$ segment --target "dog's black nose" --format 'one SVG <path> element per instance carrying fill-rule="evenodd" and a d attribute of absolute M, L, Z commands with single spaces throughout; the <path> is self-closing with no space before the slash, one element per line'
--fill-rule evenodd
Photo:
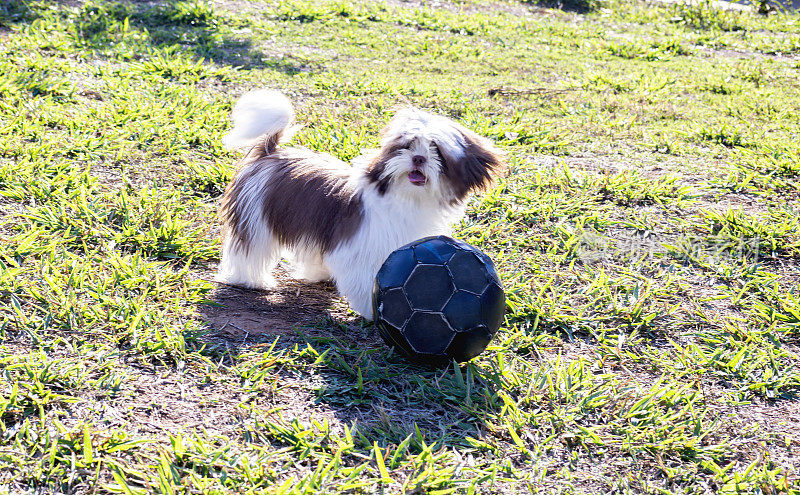
<path fill-rule="evenodd" d="M 427 158 L 421 155 L 414 155 L 412 158 L 412 164 L 415 166 L 421 166 L 425 164 L 427 160 L 425 159 Z"/>

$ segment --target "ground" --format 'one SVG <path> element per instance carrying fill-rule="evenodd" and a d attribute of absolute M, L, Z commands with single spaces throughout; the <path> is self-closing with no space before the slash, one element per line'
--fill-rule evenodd
<path fill-rule="evenodd" d="M 5 0 L 0 9 L 0 493 L 800 493 L 800 283 L 800 17 L 795 13 L 721 9 L 717 3 L 657 4 L 621 0 L 550 3 L 474 0 L 452 2 L 66 1 Z M 455 233 L 494 257 L 507 293 L 507 317 L 497 337 L 483 355 L 464 365 L 435 370 L 410 364 L 383 344 L 372 325 L 352 313 L 331 285 L 293 282 L 282 266 L 278 291 L 250 291 L 212 283 L 221 243 L 216 206 L 239 157 L 221 146 L 232 104 L 244 91 L 259 87 L 279 88 L 292 98 L 303 126 L 293 143 L 349 160 L 378 143 L 378 133 L 398 105 L 414 104 L 448 116 L 495 141 L 507 156 L 508 169 L 495 188 L 473 199 Z"/>

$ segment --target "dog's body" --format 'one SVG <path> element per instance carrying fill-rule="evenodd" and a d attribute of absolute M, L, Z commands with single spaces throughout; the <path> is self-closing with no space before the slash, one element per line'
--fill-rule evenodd
<path fill-rule="evenodd" d="M 489 141 L 445 118 L 413 109 L 401 110 L 384 131 L 381 150 L 372 157 L 359 157 L 353 167 L 329 155 L 298 148 L 279 148 L 278 143 L 290 128 L 294 115 L 290 104 L 282 94 L 271 91 L 256 91 L 246 94 L 237 104 L 233 112 L 234 128 L 225 141 L 231 147 L 251 146 L 240 170 L 223 197 L 221 211 L 225 235 L 218 278 L 227 283 L 256 288 L 269 288 L 275 283 L 270 273 L 285 251 L 291 252 L 297 277 L 316 282 L 332 278 L 353 309 L 367 319 L 372 319 L 371 295 L 375 276 L 386 257 L 398 247 L 425 236 L 448 234 L 452 223 L 461 217 L 468 194 L 489 185 L 501 166 L 499 155 Z"/>

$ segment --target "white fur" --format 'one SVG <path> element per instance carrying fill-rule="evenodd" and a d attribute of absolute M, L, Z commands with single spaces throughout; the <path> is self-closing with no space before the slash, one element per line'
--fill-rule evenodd
<path fill-rule="evenodd" d="M 381 196 L 374 191 L 369 190 L 364 194 L 365 217 L 361 227 L 353 238 L 325 255 L 325 264 L 330 269 L 339 292 L 345 296 L 354 310 L 368 320 L 373 318 L 372 301 L 373 283 L 379 269 L 391 252 L 406 244 L 423 237 L 435 235 L 449 235 L 451 231 L 451 223 L 457 220 L 463 210 L 459 208 L 454 208 L 443 213 L 438 201 L 416 202 L 409 198 L 399 200 L 395 197 Z"/>
<path fill-rule="evenodd" d="M 294 120 L 294 112 L 292 104 L 282 93 L 272 90 L 254 90 L 243 95 L 237 102 L 232 112 L 232 118 L 234 125 L 233 130 L 223 138 L 223 144 L 230 149 L 242 148 L 252 145 L 255 140 L 264 135 L 273 135 L 288 128 Z M 289 135 L 283 138 L 288 139 Z"/>
<path fill-rule="evenodd" d="M 272 272 L 282 253 L 282 247 L 273 238 L 270 228 L 265 228 L 266 224 L 263 218 L 259 201 L 264 182 L 268 182 L 271 175 L 269 169 L 262 169 L 246 185 L 242 195 L 244 204 L 248 211 L 244 216 L 247 230 L 252 233 L 253 238 L 249 244 L 251 248 L 244 250 L 234 244 L 230 235 L 226 237 L 223 243 L 221 260 L 218 270 L 217 279 L 224 282 L 245 287 L 267 289 L 273 287 L 275 283 Z M 251 163 L 248 167 L 254 167 L 256 163 Z M 248 171 L 244 168 L 242 172 Z"/>
<path fill-rule="evenodd" d="M 357 158 L 351 167 L 335 159 L 324 158 L 326 166 L 343 166 L 348 170 L 350 183 L 361 195 L 364 213 L 362 222 L 353 236 L 324 253 L 311 242 L 299 242 L 289 250 L 295 270 L 294 277 L 315 281 L 332 278 L 341 294 L 347 299 L 353 309 L 366 319 L 373 319 L 372 302 L 373 283 L 378 270 L 390 253 L 403 245 L 425 236 L 450 234 L 452 224 L 464 214 L 464 204 L 453 200 L 451 188 L 442 175 L 442 167 L 434 147 L 446 148 L 450 156 L 463 155 L 464 138 L 459 131 L 462 127 L 446 118 L 413 109 L 399 111 L 385 132 L 382 145 L 386 146 L 399 137 L 412 139 L 414 144 L 387 161 L 383 175 L 392 181 L 385 195 L 379 194 L 377 186 L 366 177 L 364 167 L 369 161 L 369 155 Z M 246 205 L 246 223 L 251 236 L 248 251 L 237 246 L 228 238 L 224 241 L 218 279 L 227 283 L 255 288 L 269 288 L 275 283 L 270 273 L 288 248 L 278 243 L 263 215 L 260 201 L 273 173 L 271 167 L 260 165 L 260 169 L 251 179 L 242 193 L 242 200 Z M 294 112 L 286 98 L 274 91 L 257 91 L 246 94 L 236 105 L 233 114 L 234 128 L 225 139 L 227 145 L 246 146 L 263 134 L 272 135 L 284 130 L 292 123 Z M 414 169 L 423 171 L 428 181 L 423 186 L 412 184 L 408 176 Z M 416 155 L 425 157 L 424 166 L 412 166 L 412 158 Z"/>

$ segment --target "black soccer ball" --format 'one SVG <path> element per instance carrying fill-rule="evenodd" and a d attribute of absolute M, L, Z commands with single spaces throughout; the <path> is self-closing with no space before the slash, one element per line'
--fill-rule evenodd
<path fill-rule="evenodd" d="M 380 334 L 387 344 L 414 361 L 437 365 L 445 364 L 451 360 L 466 361 L 480 354 L 487 346 L 501 325 L 505 308 L 505 294 L 493 263 L 489 257 L 478 249 L 463 242 L 444 236 L 423 238 L 401 247 L 390 254 L 376 276 L 373 294 L 374 319 Z"/>

